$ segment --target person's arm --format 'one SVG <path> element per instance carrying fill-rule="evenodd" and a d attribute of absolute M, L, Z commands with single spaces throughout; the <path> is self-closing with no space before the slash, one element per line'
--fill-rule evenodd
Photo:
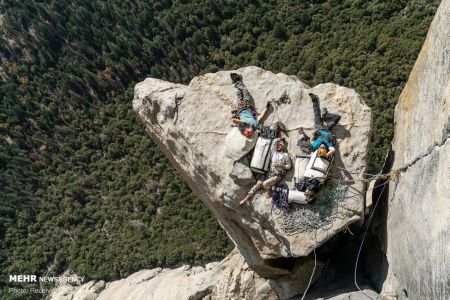
<path fill-rule="evenodd" d="M 268 101 L 265 108 L 264 109 L 261 113 L 257 118 L 258 121 L 260 121 L 266 117 L 269 111 L 269 109 L 271 106 L 271 101 Z"/>
<path fill-rule="evenodd" d="M 336 150 L 335 147 L 330 147 L 328 153 L 327 151 L 326 157 L 330 157 L 334 154 Z"/>
<path fill-rule="evenodd" d="M 312 144 L 314 140 L 316 140 L 320 135 L 320 131 L 318 130 L 314 132 L 310 139 L 310 143 Z"/>
<path fill-rule="evenodd" d="M 291 164 L 291 160 L 288 154 L 286 152 L 286 157 L 284 163 L 283 168 L 287 170 L 291 169 L 292 165 Z"/>
<path fill-rule="evenodd" d="M 303 137 L 308 140 L 310 140 L 310 138 L 305 132 L 303 129 L 304 128 L 299 128 L 298 130 L 299 134 L 303 134 Z"/>

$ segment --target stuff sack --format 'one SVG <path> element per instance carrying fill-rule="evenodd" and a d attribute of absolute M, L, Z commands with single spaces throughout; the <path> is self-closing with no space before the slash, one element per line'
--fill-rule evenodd
<path fill-rule="evenodd" d="M 268 139 L 263 137 L 259 137 L 256 143 L 254 151 L 250 165 L 251 170 L 259 173 L 265 173 L 269 170 L 269 166 L 271 157 L 271 153 L 272 139 Z"/>
<path fill-rule="evenodd" d="M 305 174 L 309 161 L 310 157 L 309 156 L 303 155 L 304 156 L 300 156 L 296 157 L 295 163 L 294 166 L 294 180 L 295 182 L 299 182 L 304 178 Z"/>
<path fill-rule="evenodd" d="M 303 204 L 307 204 L 308 202 L 304 192 L 296 190 L 289 190 L 288 197 L 288 202 L 290 203 L 295 202 L 293 203 Z"/>

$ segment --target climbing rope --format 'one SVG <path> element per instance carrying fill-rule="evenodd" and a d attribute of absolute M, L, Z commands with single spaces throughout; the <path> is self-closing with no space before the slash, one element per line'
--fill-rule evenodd
<path fill-rule="evenodd" d="M 355 264 L 354 275 L 354 281 L 355 285 L 360 292 L 367 298 L 370 300 L 376 300 L 371 298 L 363 291 L 362 291 L 357 282 L 357 270 L 359 259 L 366 235 L 373 216 L 376 209 L 383 193 L 389 180 L 388 180 L 382 184 L 378 185 L 378 187 L 382 185 L 383 187 L 378 197 L 371 214 L 364 232 L 363 236 L 358 252 Z"/>
<path fill-rule="evenodd" d="M 308 232 L 321 228 L 326 230 L 332 228 L 333 224 L 337 219 L 342 220 L 346 217 L 339 209 L 346 201 L 349 186 L 331 182 L 316 196 L 316 200 L 308 205 L 296 205 L 288 212 L 283 211 L 275 207 L 275 212 L 278 217 L 278 221 L 281 225 L 282 230 L 288 235 L 292 235 L 297 233 Z"/>
<path fill-rule="evenodd" d="M 288 190 L 284 188 L 278 187 L 277 189 L 276 187 L 272 197 L 272 202 L 275 207 L 285 213 L 289 213 L 290 207 L 289 208 L 288 197 Z"/>
<path fill-rule="evenodd" d="M 213 134 L 222 135 L 226 135 L 229 133 L 224 132 L 212 131 L 197 131 L 194 133 L 201 134 Z"/>
<path fill-rule="evenodd" d="M 373 178 L 374 178 L 380 175 L 381 174 L 372 174 L 363 172 L 359 172 L 352 170 L 348 170 L 344 168 L 339 167 L 334 165 L 333 168 L 334 168 L 345 171 L 351 174 L 362 175 L 369 176 Z"/>
<path fill-rule="evenodd" d="M 317 257 L 315 249 L 315 247 L 313 248 L 314 256 L 314 267 L 307 286 L 302 296 L 301 300 L 304 300 L 311 284 L 316 268 L 317 264 Z"/>
<path fill-rule="evenodd" d="M 300 127 L 296 127 L 291 129 L 288 129 L 285 131 L 289 132 L 301 129 L 306 130 L 317 130 L 317 128 L 313 127 L 308 127 L 298 126 Z"/>
<path fill-rule="evenodd" d="M 272 115 L 271 122 L 270 120 L 270 125 L 274 125 L 275 124 L 274 122 L 275 116 L 277 119 L 277 121 L 280 121 L 278 115 L 278 106 L 271 106 L 274 107 L 274 111 Z"/>

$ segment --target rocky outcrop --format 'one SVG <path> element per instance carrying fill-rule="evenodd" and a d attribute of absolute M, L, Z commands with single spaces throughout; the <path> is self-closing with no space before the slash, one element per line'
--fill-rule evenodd
<path fill-rule="evenodd" d="M 275 279 L 265 279 L 260 277 L 251 270 L 239 252 L 235 250 L 221 262 L 208 264 L 204 267 L 197 267 L 185 266 L 175 269 L 164 269 L 160 268 L 139 271 L 124 279 L 108 283 L 101 281 L 91 281 L 79 287 L 67 285 L 58 286 L 52 293 L 51 298 L 61 300 L 74 300 L 103 299 L 107 300 L 146 299 L 187 299 L 191 300 L 202 299 L 286 299 L 298 294 L 306 288 L 303 282 L 308 282 L 310 274 L 299 273 L 292 277 L 291 281 Z M 305 260 L 302 268 L 311 270 L 314 265 L 313 261 Z M 318 269 L 323 266 L 319 264 Z"/>
<path fill-rule="evenodd" d="M 323 84 L 310 88 L 295 77 L 269 72 L 256 67 L 248 67 L 237 70 L 261 111 L 267 100 L 275 99 L 279 100 L 265 122 L 266 126 L 281 120 L 289 130 L 301 126 L 309 128 L 313 126 L 313 111 L 308 93 L 313 92 L 319 96 L 322 107 L 327 107 L 330 112 L 342 114 L 342 118 L 335 131 L 339 144 L 332 177 L 346 180 L 346 185 L 334 180 L 316 203 L 305 206 L 293 206 L 290 214 L 284 214 L 275 208 L 262 194 L 258 194 L 249 205 L 239 206 L 239 200 L 245 196 L 255 179 L 249 171 L 246 155 L 253 147 L 255 140 L 243 140 L 234 145 L 230 114 L 236 98 L 236 91 L 230 80 L 230 72 L 226 71 L 195 77 L 188 86 L 166 82 L 158 79 L 148 78 L 136 86 L 133 107 L 145 125 L 151 137 L 160 147 L 195 193 L 213 213 L 235 244 L 252 270 L 264 277 L 287 275 L 296 271 L 285 268 L 279 258 L 304 257 L 351 223 L 362 219 L 364 208 L 364 185 L 355 174 L 365 171 L 368 146 L 371 127 L 371 112 L 357 93 L 353 90 L 332 84 Z M 299 135 L 296 131 L 289 131 L 288 148 L 291 158 L 295 159 L 296 146 Z M 293 170 L 286 177 L 286 184 L 293 186 Z"/>
<path fill-rule="evenodd" d="M 407 295 L 412 299 L 450 299 L 450 208 L 450 139 L 450 26 L 450 0 L 443 0 L 430 28 L 425 42 L 413 70 L 397 104 L 395 115 L 395 136 L 393 141 L 394 161 L 393 169 L 404 168 L 404 172 L 400 174 L 397 180 L 389 185 L 389 210 L 387 224 L 387 256 L 390 274 L 383 288 L 384 293 L 389 294 L 395 293 Z"/>

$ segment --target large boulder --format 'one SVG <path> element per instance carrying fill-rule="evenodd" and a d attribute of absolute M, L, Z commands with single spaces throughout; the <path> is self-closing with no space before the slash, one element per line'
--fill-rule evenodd
<path fill-rule="evenodd" d="M 268 280 L 260 277 L 252 271 L 238 251 L 234 251 L 221 262 L 211 263 L 203 267 L 186 265 L 175 269 L 165 268 L 159 268 L 139 271 L 123 279 L 107 283 L 103 281 L 91 281 L 81 286 L 72 286 L 68 284 L 61 285 L 52 291 L 51 298 L 61 300 L 84 300 L 93 299 L 104 300 L 146 299 L 150 300 L 169 299 L 177 300 L 182 299 L 265 299 L 269 300 L 286 299 L 298 294 L 306 288 L 310 274 L 298 273 L 289 281 L 281 279 L 272 279 Z M 303 267 L 307 269 L 313 269 L 314 261 L 305 260 Z"/>
<path fill-rule="evenodd" d="M 450 159 L 450 25 L 450 0 L 442 1 L 430 28 L 425 42 L 407 83 L 401 95 L 395 111 L 395 135 L 392 146 L 394 153 L 393 157 L 394 163 L 393 168 L 404 170 L 397 179 L 389 185 L 389 205 L 387 225 L 387 255 L 390 273 L 384 287 L 385 294 L 401 292 L 413 299 L 450 299 L 450 293 Z"/>
<path fill-rule="evenodd" d="M 279 210 L 259 192 L 248 205 L 239 206 L 239 202 L 249 190 L 248 184 L 253 180 L 240 160 L 236 166 L 235 161 L 246 155 L 250 149 L 246 146 L 255 142 L 249 140 L 239 146 L 233 145 L 230 157 L 230 135 L 234 134 L 231 126 L 231 113 L 236 97 L 236 91 L 230 80 L 230 71 L 224 71 L 196 77 L 187 86 L 150 78 L 136 85 L 133 107 L 145 125 L 150 136 L 159 146 L 195 193 L 213 213 L 244 257 L 251 269 L 263 277 L 270 277 L 289 274 L 296 271 L 285 267 L 280 258 L 303 257 L 352 223 L 363 219 L 365 187 L 358 174 L 365 172 L 368 147 L 371 130 L 371 110 L 354 90 L 329 83 L 310 88 L 294 76 L 273 73 L 256 67 L 246 67 L 235 71 L 243 75 L 243 81 L 255 100 L 257 109 L 261 110 L 269 99 L 280 100 L 265 121 L 266 126 L 281 120 L 289 130 L 301 126 L 312 129 L 314 122 L 312 106 L 308 93 L 318 94 L 322 107 L 327 107 L 329 112 L 341 114 L 342 118 L 335 130 L 338 142 L 335 163 L 328 186 L 315 202 L 306 206 L 294 205 L 287 214 Z M 299 134 L 294 130 L 289 132 L 288 149 L 294 161 Z M 284 179 L 289 186 L 293 186 L 293 169 Z"/>

